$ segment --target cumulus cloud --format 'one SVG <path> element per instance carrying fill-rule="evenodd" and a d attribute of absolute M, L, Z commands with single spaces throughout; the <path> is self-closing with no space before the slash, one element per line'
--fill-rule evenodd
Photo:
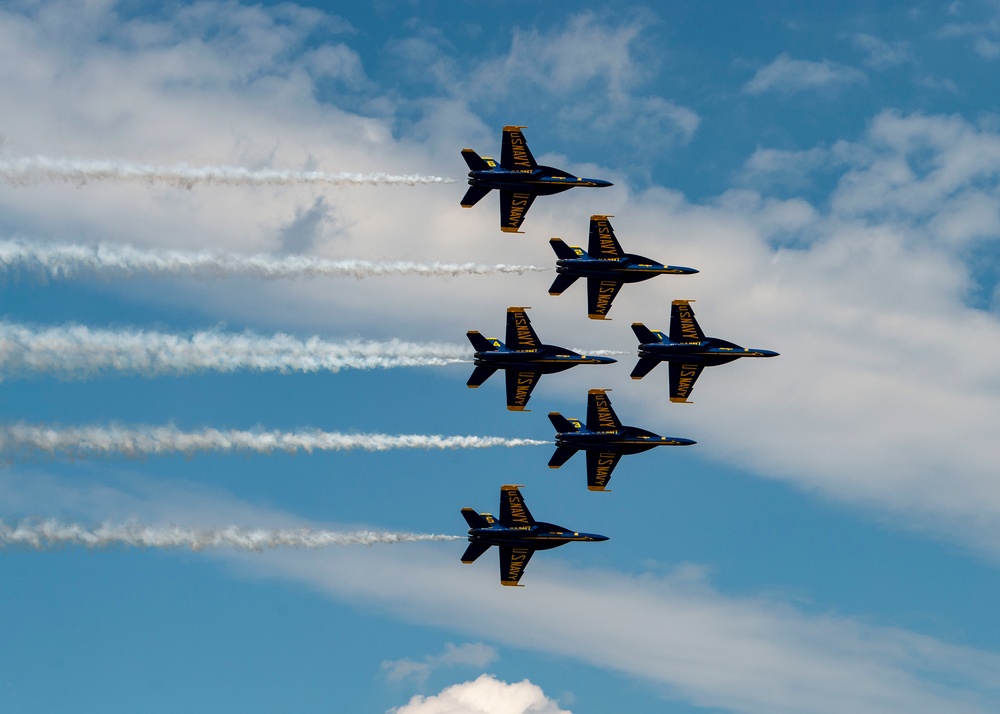
<path fill-rule="evenodd" d="M 556 702 L 546 697 L 541 688 L 527 680 L 514 683 L 507 683 L 485 674 L 473 681 L 450 686 L 437 695 L 413 697 L 408 704 L 389 710 L 394 714 L 572 714 L 567 710 L 560 709 Z"/>
<path fill-rule="evenodd" d="M 782 53 L 769 64 L 758 69 L 752 79 L 744 85 L 743 92 L 754 95 L 772 92 L 789 94 L 804 91 L 831 90 L 866 81 L 864 73 L 859 70 L 827 60 L 816 61 L 793 59 L 787 53 Z"/>

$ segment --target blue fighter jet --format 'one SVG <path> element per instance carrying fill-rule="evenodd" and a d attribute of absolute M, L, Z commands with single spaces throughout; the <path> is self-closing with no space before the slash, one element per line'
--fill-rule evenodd
<path fill-rule="evenodd" d="M 548 463 L 550 468 L 559 468 L 579 450 L 586 450 L 588 487 L 592 491 L 604 491 L 618 462 L 623 455 L 643 452 L 658 446 L 694 445 L 695 441 L 683 438 L 660 436 L 649 431 L 631 426 L 623 426 L 613 409 L 604 389 L 593 389 L 588 391 L 588 405 L 586 427 L 578 419 L 567 419 L 557 412 L 550 413 L 549 418 L 557 432 L 555 436 L 556 451 Z"/>
<path fill-rule="evenodd" d="M 616 362 L 614 358 L 582 355 L 565 348 L 541 343 L 533 329 L 524 307 L 509 307 L 507 313 L 506 344 L 495 338 L 485 338 L 477 331 L 467 331 L 467 336 L 476 351 L 474 357 L 475 369 L 467 383 L 469 388 L 477 388 L 499 369 L 504 369 L 506 376 L 507 408 L 513 411 L 524 411 L 532 390 L 539 380 L 541 375 L 563 371 L 580 364 L 608 364 Z"/>
<path fill-rule="evenodd" d="M 479 514 L 473 508 L 463 508 L 461 512 L 469 525 L 468 538 L 470 544 L 462 557 L 462 563 L 471 564 L 492 546 L 499 546 L 500 579 L 503 586 L 518 586 L 528 562 L 535 551 L 555 548 L 570 542 L 591 542 L 609 540 L 606 536 L 594 534 L 575 532 L 554 524 L 534 521 L 516 485 L 502 485 L 500 495 L 500 515 L 498 523 L 490 513 Z"/>
<path fill-rule="evenodd" d="M 659 275 L 668 274 L 682 275 L 698 273 L 695 269 L 679 266 L 665 265 L 642 256 L 623 252 L 606 215 L 592 215 L 590 221 L 589 250 L 585 252 L 580 247 L 568 246 L 559 238 L 551 238 L 550 243 L 557 256 L 557 276 L 549 290 L 549 295 L 559 295 L 581 277 L 587 278 L 588 298 L 588 316 L 592 319 L 606 319 L 613 300 L 623 284 L 644 281 Z"/>
<path fill-rule="evenodd" d="M 631 373 L 632 380 L 640 380 L 662 361 L 669 361 L 670 402 L 685 403 L 704 367 L 724 364 L 742 357 L 773 357 L 779 354 L 769 350 L 744 348 L 721 339 L 706 337 L 696 320 L 690 305 L 691 300 L 672 300 L 669 336 L 665 336 L 662 332 L 649 330 L 641 323 L 633 323 L 632 328 L 639 341 L 638 350 L 639 360 Z"/>
<path fill-rule="evenodd" d="M 467 148 L 462 150 L 462 155 L 469 167 L 468 180 L 470 187 L 461 202 L 462 207 L 471 208 L 493 189 L 500 190 L 500 223 L 502 231 L 520 233 L 519 227 L 536 196 L 556 194 L 576 187 L 606 187 L 614 184 L 603 180 L 577 177 L 559 169 L 538 164 L 533 157 L 521 132 L 522 126 L 504 126 L 502 136 L 501 158 L 499 167 L 491 157 L 480 157 L 474 150 Z"/>

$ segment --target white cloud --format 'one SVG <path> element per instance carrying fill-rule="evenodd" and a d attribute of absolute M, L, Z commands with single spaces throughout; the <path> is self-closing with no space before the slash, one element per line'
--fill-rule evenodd
<path fill-rule="evenodd" d="M 557 703 L 546 697 L 541 688 L 526 680 L 511 684 L 496 679 L 484 673 L 474 681 L 453 685 L 434 696 L 416 696 L 406 705 L 390 710 L 394 714 L 572 714 L 567 710 L 559 708 Z"/>
<path fill-rule="evenodd" d="M 476 71 L 474 85 L 484 92 L 504 99 L 521 94 L 525 85 L 541 88 L 546 96 L 559 97 L 558 119 L 567 126 L 582 125 L 601 132 L 628 126 L 621 138 L 627 143 L 660 145 L 689 142 L 701 121 L 694 111 L 658 96 L 645 96 L 639 92 L 650 70 L 643 65 L 648 59 L 636 60 L 633 55 L 644 24 L 642 19 L 616 25 L 601 21 L 588 13 L 572 17 L 564 28 L 546 34 L 533 29 L 515 31 L 510 51 L 505 57 L 483 63 Z"/>
<path fill-rule="evenodd" d="M 909 46 L 909 42 L 903 41 L 889 42 L 865 33 L 858 33 L 852 38 L 856 47 L 867 54 L 863 61 L 865 65 L 874 69 L 885 69 L 913 61 L 913 56 Z"/>
<path fill-rule="evenodd" d="M 761 94 L 774 91 L 782 93 L 836 89 L 852 84 L 867 81 L 864 73 L 859 70 L 827 60 L 815 61 L 793 59 L 783 52 L 769 64 L 758 69 L 752 79 L 743 87 L 743 91 L 749 94 Z"/>
<path fill-rule="evenodd" d="M 387 679 L 393 681 L 412 679 L 421 684 L 437 669 L 456 666 L 463 666 L 482 669 L 497 659 L 496 649 L 482 643 L 467 643 L 457 646 L 448 642 L 443 653 L 436 655 L 428 655 L 420 661 L 405 659 L 382 662 L 382 669 Z"/>

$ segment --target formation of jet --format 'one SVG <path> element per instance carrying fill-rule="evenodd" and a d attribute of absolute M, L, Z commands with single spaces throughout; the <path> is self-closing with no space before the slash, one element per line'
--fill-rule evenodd
<path fill-rule="evenodd" d="M 519 227 L 536 196 L 556 194 L 576 187 L 601 187 L 612 186 L 610 182 L 597 179 L 579 178 L 559 169 L 537 164 L 529 149 L 521 130 L 523 126 L 503 126 L 500 166 L 491 157 L 480 157 L 474 150 L 467 148 L 462 150 L 462 155 L 469 167 L 468 180 L 470 187 L 461 202 L 462 208 L 472 207 L 492 190 L 497 189 L 500 193 L 500 225 L 502 231 L 519 233 Z"/>
<path fill-rule="evenodd" d="M 557 257 L 557 276 L 549 289 L 549 295 L 559 295 L 569 287 L 579 278 L 587 278 L 588 302 L 588 315 L 590 319 L 607 319 L 607 314 L 615 297 L 623 284 L 645 281 L 658 275 L 669 274 L 680 275 L 698 273 L 695 269 L 679 266 L 665 265 L 640 255 L 625 253 L 617 240 L 607 215 L 593 215 L 590 219 L 589 243 L 587 252 L 576 246 L 567 246 L 560 238 L 551 238 L 550 243 Z"/>
<path fill-rule="evenodd" d="M 461 152 L 469 168 L 467 191 L 460 205 L 469 209 L 495 188 L 500 192 L 500 230 L 517 234 L 535 197 L 560 193 L 579 186 L 602 187 L 613 185 L 604 180 L 579 178 L 552 167 L 537 165 L 519 126 L 503 126 L 500 164 L 467 148 Z M 549 242 L 556 255 L 556 275 L 548 294 L 560 295 L 582 277 L 587 281 L 588 318 L 605 320 L 623 284 L 641 282 L 663 274 L 686 275 L 700 272 L 696 269 L 659 263 L 644 256 L 623 252 L 607 214 L 594 214 L 590 219 L 588 251 L 553 237 Z M 581 355 L 565 348 L 540 343 L 523 306 L 507 308 L 506 343 L 470 330 L 467 335 L 475 350 L 475 368 L 466 385 L 476 389 L 498 370 L 505 370 L 507 410 L 524 411 L 535 386 L 543 374 L 561 372 L 579 364 L 607 364 L 616 362 L 615 358 Z M 555 429 L 555 451 L 547 465 L 558 469 L 578 451 L 586 451 L 587 489 L 604 492 L 621 457 L 663 446 L 693 445 L 695 440 L 664 436 L 620 422 L 604 389 L 590 389 L 585 423 L 551 411 L 548 416 Z M 663 360 L 669 363 L 670 401 L 686 403 L 703 368 L 747 357 L 773 357 L 777 352 L 742 347 L 717 338 L 706 337 L 695 319 L 690 300 L 673 300 L 668 335 L 633 322 L 632 328 L 639 341 L 638 360 L 630 376 L 639 381 Z M 517 586 L 534 551 L 554 548 L 573 541 L 602 541 L 606 536 L 571 531 L 555 524 L 534 521 L 516 485 L 501 486 L 499 519 L 464 507 L 461 511 L 469 526 L 468 545 L 461 562 L 472 563 L 494 545 L 499 547 L 500 580 L 503 586 Z"/>
<path fill-rule="evenodd" d="M 649 330 L 641 323 L 633 323 L 632 328 L 639 341 L 638 350 L 639 359 L 631 374 L 632 379 L 640 380 L 662 361 L 669 361 L 670 401 L 685 403 L 704 367 L 724 364 L 742 357 L 773 357 L 779 353 L 768 350 L 744 348 L 721 339 L 706 337 L 696 320 L 689 300 L 673 300 L 671 308 L 669 335 L 665 336 L 662 332 Z"/>
<path fill-rule="evenodd" d="M 477 513 L 473 508 L 463 508 L 461 512 L 469 526 L 468 536 L 469 544 L 462 558 L 462 563 L 471 564 L 492 546 L 499 546 L 500 579 L 503 586 L 518 586 L 528 562 L 535 551 L 555 548 L 570 542 L 591 542 L 609 540 L 605 535 L 575 532 L 561 526 L 534 520 L 525 504 L 517 485 L 502 485 L 500 492 L 500 513 L 498 522 L 490 513 Z"/>
<path fill-rule="evenodd" d="M 658 446 L 692 445 L 697 442 L 685 438 L 661 436 L 646 430 L 622 424 L 615 413 L 604 389 L 593 389 L 588 391 L 588 403 L 586 425 L 575 419 L 567 419 L 557 412 L 550 413 L 549 418 L 556 430 L 555 440 L 556 450 L 548 464 L 550 468 L 559 468 L 579 450 L 586 450 L 588 489 L 592 491 L 604 491 L 618 462 L 623 455 L 640 453 Z"/>
<path fill-rule="evenodd" d="M 507 311 L 506 344 L 495 338 L 485 338 L 477 331 L 467 331 L 467 336 L 476 351 L 474 357 L 475 368 L 466 385 L 471 388 L 477 388 L 499 369 L 505 370 L 506 380 L 507 410 L 524 411 L 531 392 L 543 374 L 560 372 L 580 364 L 609 364 L 617 361 L 608 357 L 582 355 L 565 348 L 541 343 L 532 327 L 524 307 L 509 307 Z"/>

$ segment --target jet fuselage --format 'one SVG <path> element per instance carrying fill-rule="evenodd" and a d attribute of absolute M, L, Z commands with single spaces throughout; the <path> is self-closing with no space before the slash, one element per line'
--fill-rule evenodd
<path fill-rule="evenodd" d="M 720 339 L 710 338 L 704 341 L 686 342 L 673 342 L 641 343 L 638 347 L 638 357 L 663 361 L 681 361 L 708 366 L 725 364 L 742 357 L 770 357 L 777 356 L 778 352 L 753 348 L 743 348 Z"/>
<path fill-rule="evenodd" d="M 473 170 L 468 172 L 468 184 L 499 190 L 514 190 L 522 186 L 528 191 L 536 195 L 551 195 L 577 187 L 607 187 L 614 184 L 605 180 L 576 177 L 554 167 L 540 166 L 533 170 L 511 170 L 497 166 L 491 169 Z"/>
<path fill-rule="evenodd" d="M 555 436 L 555 446 L 589 451 L 612 452 L 622 454 L 634 454 L 643 452 L 658 446 L 677 445 L 691 445 L 697 443 L 692 440 L 678 437 L 662 436 L 640 428 L 626 426 L 618 430 L 604 431 L 591 431 L 584 429 L 572 432 L 557 432 Z"/>
<path fill-rule="evenodd" d="M 485 528 L 470 528 L 468 532 L 468 541 L 490 545 L 529 548 L 535 550 L 542 550 L 555 548 L 571 542 L 595 542 L 608 540 L 607 536 L 596 534 L 575 532 L 552 523 L 536 522 L 530 526 L 505 527 L 497 523 Z"/>
<path fill-rule="evenodd" d="M 668 266 L 635 254 L 627 254 L 619 259 L 599 259 L 588 256 L 584 257 L 559 259 L 555 262 L 557 273 L 576 277 L 589 278 L 609 277 L 621 283 L 633 283 L 647 280 L 658 275 L 669 274 L 697 274 L 698 270 L 681 266 Z"/>
<path fill-rule="evenodd" d="M 512 350 L 505 348 L 489 351 L 475 352 L 473 363 L 477 366 L 488 366 L 503 369 L 508 366 L 544 374 L 560 372 L 580 364 L 607 364 L 616 363 L 615 359 L 608 357 L 581 355 L 556 346 L 543 345 L 537 350 Z"/>

